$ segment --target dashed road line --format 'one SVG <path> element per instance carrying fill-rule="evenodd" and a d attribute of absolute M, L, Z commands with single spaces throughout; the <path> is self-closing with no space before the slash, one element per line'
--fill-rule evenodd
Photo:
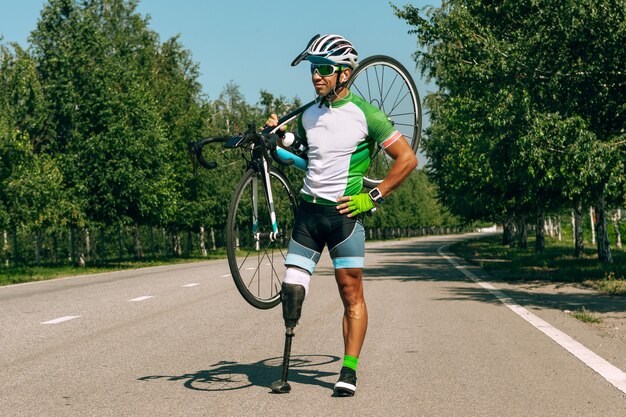
<path fill-rule="evenodd" d="M 141 297 L 134 298 L 128 301 L 131 302 L 138 302 L 147 300 L 152 298 L 155 296 L 139 296 Z"/>
<path fill-rule="evenodd" d="M 48 325 L 53 325 L 61 323 L 75 319 L 80 317 L 82 316 L 63 316 L 65 317 L 61 317 L 40 323 L 43 325 L 43 324 Z"/>
<path fill-rule="evenodd" d="M 483 281 L 450 256 L 443 252 L 451 244 L 447 244 L 438 248 L 438 253 L 457 269 L 472 281 L 492 294 L 501 302 L 511 310 L 554 341 L 589 367 L 622 392 L 626 394 L 626 373 L 613 365 L 592 351 L 563 332 L 559 330 L 521 306 L 513 299 L 494 287 L 493 285 Z"/>
<path fill-rule="evenodd" d="M 200 285 L 197 283 L 191 283 L 189 284 L 184 285 L 181 287 L 185 288 L 194 287 Z"/>

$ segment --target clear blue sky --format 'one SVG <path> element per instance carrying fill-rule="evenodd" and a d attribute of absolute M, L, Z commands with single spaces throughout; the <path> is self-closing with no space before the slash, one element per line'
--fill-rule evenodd
<path fill-rule="evenodd" d="M 317 33 L 339 33 L 353 42 L 361 57 L 377 54 L 389 55 L 399 60 L 412 72 L 422 98 L 426 93 L 427 88 L 416 70 L 411 55 L 417 48 L 415 37 L 407 33 L 411 28 L 403 21 L 394 16 L 388 0 L 348 0 L 336 1 L 242 0 L 140 0 L 138 11 L 142 14 L 151 16 L 150 28 L 160 34 L 161 42 L 179 33 L 182 44 L 191 51 L 193 58 L 199 65 L 204 92 L 212 99 L 217 98 L 226 84 L 232 80 L 239 85 L 247 101 L 253 104 L 258 102 L 260 89 L 290 98 L 297 96 L 304 100 L 312 99 L 313 95 L 307 65 L 290 66 L 292 59 L 303 49 L 310 38 Z M 5 43 L 14 41 L 25 47 L 30 33 L 35 27 L 45 0 L 0 0 L 0 35 Z M 440 0 L 421 0 L 410 2 L 415 6 L 440 5 Z M 407 0 L 393 0 L 393 4 L 400 6 L 407 4 Z"/>

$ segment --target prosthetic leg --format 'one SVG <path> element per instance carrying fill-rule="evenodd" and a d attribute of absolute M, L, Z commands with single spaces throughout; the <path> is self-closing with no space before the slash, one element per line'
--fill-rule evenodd
<path fill-rule="evenodd" d="M 274 393 L 290 393 L 291 387 L 287 380 L 288 376 L 289 364 L 292 339 L 294 335 L 294 330 L 301 315 L 302 306 L 306 293 L 303 285 L 283 283 L 281 294 L 283 316 L 285 323 L 286 330 L 281 380 L 272 383 L 271 388 Z"/>

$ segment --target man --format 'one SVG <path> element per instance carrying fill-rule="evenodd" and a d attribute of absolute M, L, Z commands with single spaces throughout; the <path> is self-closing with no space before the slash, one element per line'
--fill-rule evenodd
<path fill-rule="evenodd" d="M 301 193 L 301 202 L 285 261 L 287 268 L 282 287 L 283 313 L 285 321 L 289 315 L 292 321 L 299 319 L 302 303 L 309 289 L 310 279 L 324 247 L 328 246 L 335 270 L 335 276 L 344 309 L 343 321 L 344 363 L 333 392 L 338 396 L 353 396 L 356 390 L 356 373 L 359 355 L 366 335 L 368 317 L 362 282 L 365 246 L 365 235 L 360 214 L 369 212 L 375 205 L 382 203 L 387 195 L 399 186 L 417 165 L 417 159 L 406 139 L 393 127 L 384 113 L 349 91 L 346 84 L 357 65 L 358 55 L 352 44 L 342 36 L 330 34 L 313 38 L 305 50 L 293 61 L 292 66 L 304 60 L 310 61 L 312 80 L 318 99 L 298 117 L 297 137 L 305 146 L 308 159 L 308 167 Z M 368 193 L 362 193 L 362 182 L 375 146 L 381 146 L 394 160 L 392 167 L 380 185 Z M 277 126 L 278 120 L 274 113 L 267 122 L 267 126 Z"/>

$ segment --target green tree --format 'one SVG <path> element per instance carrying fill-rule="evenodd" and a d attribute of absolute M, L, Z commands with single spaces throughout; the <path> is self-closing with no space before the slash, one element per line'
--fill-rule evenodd
<path fill-rule="evenodd" d="M 624 130 L 624 87 L 623 79 L 625 32 L 623 2 L 618 0 L 566 2 L 552 0 L 505 1 L 494 4 L 475 0 L 444 1 L 440 8 L 427 10 L 424 18 L 413 5 L 396 10 L 397 15 L 414 25 L 419 44 L 426 49 L 416 52 L 415 56 L 424 73 L 436 80 L 440 91 L 427 99 L 433 126 L 425 141 L 437 183 L 451 204 L 453 211 L 465 216 L 484 216 L 480 211 L 466 210 L 463 206 L 488 208 L 494 215 L 517 216 L 521 227 L 528 215 L 543 216 L 544 211 L 558 207 L 579 189 L 569 177 L 583 166 L 571 172 L 571 161 L 594 161 L 577 180 L 588 185 L 586 195 L 575 197 L 579 202 L 586 199 L 594 201 L 598 214 L 598 258 L 604 262 L 611 262 L 606 238 L 606 222 L 602 220 L 607 190 L 623 182 L 623 150 L 617 145 Z M 565 121 L 578 117 L 592 134 L 579 134 L 555 140 L 562 143 L 575 143 L 581 136 L 599 143 L 576 150 L 568 145 L 568 152 L 591 152 L 567 159 L 546 157 L 549 143 L 532 132 L 551 120 L 549 114 L 557 114 Z M 561 194 L 554 192 L 562 185 L 575 187 Z M 565 135 L 569 129 L 551 129 Z M 483 164 L 484 155 L 488 155 L 487 165 Z"/>
<path fill-rule="evenodd" d="M 209 109 L 201 92 L 201 87 L 198 81 L 199 73 L 197 64 L 192 61 L 190 52 L 184 49 L 176 36 L 161 45 L 155 65 L 152 89 L 158 103 L 160 116 L 164 124 L 170 156 L 167 161 L 161 161 L 171 165 L 176 198 L 169 213 L 161 219 L 161 224 L 168 226 L 173 233 L 177 233 L 181 229 L 201 231 L 201 246 L 204 241 L 202 235 L 205 226 L 212 224 L 211 211 L 213 207 L 211 201 L 214 196 L 214 186 L 205 173 L 195 176 L 187 149 L 188 142 L 198 140 L 207 133 L 206 121 L 209 117 Z"/>
<path fill-rule="evenodd" d="M 622 189 L 624 181 L 624 148 L 615 145 L 623 140 L 626 123 L 626 75 L 623 71 L 626 65 L 626 9 L 623 0 L 590 0 L 558 2 L 545 0 L 533 6 L 533 19 L 529 19 L 526 33 L 527 65 L 533 72 L 527 83 L 534 99 L 545 112 L 558 113 L 566 118 L 580 117 L 590 132 L 586 137 L 594 142 L 590 147 L 582 148 L 591 150 L 584 159 L 595 161 L 590 165 L 582 165 L 574 172 L 593 180 L 587 182 L 588 195 L 596 209 L 596 226 L 598 257 L 601 262 L 612 262 L 608 238 L 606 214 L 608 206 L 623 203 L 623 194 L 609 192 Z"/>
<path fill-rule="evenodd" d="M 439 91 L 426 97 L 426 105 L 431 111 L 431 126 L 424 139 L 424 147 L 430 161 L 430 174 L 438 186 L 442 200 L 456 214 L 469 221 L 481 219 L 506 223 L 517 216 L 519 229 L 524 230 L 527 215 L 532 211 L 532 197 L 527 187 L 528 180 L 513 164 L 520 152 L 517 140 L 525 131 L 530 107 L 527 93 L 509 81 L 514 78 L 516 68 L 507 57 L 512 45 L 505 39 L 498 38 L 491 27 L 485 26 L 480 16 L 473 16 L 468 7 L 461 7 L 461 2 L 444 2 L 441 8 L 428 10 L 429 20 L 422 18 L 418 10 L 411 6 L 396 10 L 397 15 L 415 26 L 418 41 L 426 50 L 416 52 L 415 57 L 422 70 L 427 76 L 436 80 Z M 525 246 L 525 234 L 521 233 L 520 245 Z"/>
<path fill-rule="evenodd" d="M 158 52 L 158 36 L 148 28 L 147 20 L 136 12 L 137 1 L 99 0 L 79 4 L 69 0 L 51 0 L 44 8 L 36 29 L 31 36 L 33 51 L 53 113 L 55 136 L 50 139 L 51 148 L 63 155 L 63 167 L 67 187 L 73 190 L 79 200 L 83 200 L 87 216 L 91 219 L 109 225 L 132 223 L 136 225 L 158 222 L 172 212 L 172 201 L 176 198 L 171 165 L 167 163 L 170 149 L 158 109 L 159 105 L 150 88 L 150 78 Z"/>
<path fill-rule="evenodd" d="M 4 231 L 9 226 L 15 233 L 18 227 L 26 227 L 35 233 L 36 262 L 40 262 L 40 251 L 42 234 L 57 224 L 65 223 L 74 214 L 70 208 L 70 200 L 61 186 L 62 177 L 53 158 L 42 152 L 45 147 L 44 139 L 48 123 L 48 111 L 33 59 L 18 45 L 13 44 L 14 54 L 5 46 L 0 46 L 0 199 L 0 226 Z M 19 248 L 14 247 L 16 255 Z M 18 242 L 14 237 L 14 246 Z"/>

